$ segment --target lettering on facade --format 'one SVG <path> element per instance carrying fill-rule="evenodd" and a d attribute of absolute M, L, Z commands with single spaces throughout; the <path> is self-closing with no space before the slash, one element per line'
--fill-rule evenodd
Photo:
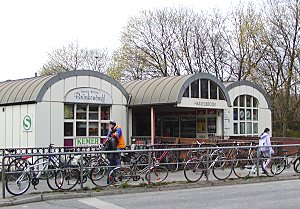
<path fill-rule="evenodd" d="M 80 103 L 88 103 L 107 104 L 112 104 L 112 100 L 111 96 L 107 93 L 103 91 L 98 89 L 88 88 L 80 88 L 72 90 L 66 94 L 66 100 L 67 102 Z"/>
<path fill-rule="evenodd" d="M 98 145 L 100 142 L 100 138 L 76 138 L 75 141 L 76 146 L 80 146 L 91 145 Z"/>
<path fill-rule="evenodd" d="M 105 103 L 105 94 L 98 95 L 98 92 L 92 93 L 94 92 L 88 92 L 82 91 L 84 92 L 76 92 L 74 93 L 74 97 L 77 101 L 78 100 L 93 101 L 101 103 Z"/>
<path fill-rule="evenodd" d="M 201 101 L 195 101 L 194 104 L 195 106 L 208 107 L 216 107 L 217 106 L 216 102 L 212 102 L 206 101 L 205 102 Z"/>

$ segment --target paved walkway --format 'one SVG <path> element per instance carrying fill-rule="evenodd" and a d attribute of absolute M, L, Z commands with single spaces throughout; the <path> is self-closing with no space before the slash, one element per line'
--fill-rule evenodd
<path fill-rule="evenodd" d="M 25 203 L 30 202 L 41 201 L 47 199 L 55 199 L 70 198 L 95 196 L 100 195 L 105 195 L 123 193 L 139 192 L 161 190 L 169 190 L 181 188 L 193 188 L 209 186 L 222 185 L 235 184 L 252 183 L 264 181 L 271 181 L 291 179 L 299 179 L 300 175 L 295 173 L 292 168 L 284 171 L 281 175 L 273 177 L 266 177 L 266 175 L 261 175 L 259 178 L 255 176 L 253 178 L 243 179 L 239 179 L 232 173 L 230 177 L 225 181 L 216 180 L 210 172 L 208 179 L 203 175 L 199 182 L 195 183 L 187 183 L 182 170 L 174 173 L 170 172 L 167 179 L 164 181 L 168 183 L 167 185 L 163 184 L 162 186 L 158 187 L 141 187 L 142 180 L 137 181 L 135 182 L 130 180 L 129 185 L 135 186 L 135 188 L 120 188 L 110 187 L 100 191 L 91 190 L 96 187 L 88 180 L 84 185 L 84 191 L 80 190 L 80 185 L 76 186 L 73 191 L 63 192 L 52 192 L 48 187 L 45 181 L 41 181 L 36 190 L 34 190 L 32 185 L 26 193 L 20 196 L 14 197 L 10 195 L 6 190 L 5 194 L 6 198 L 4 200 L 2 197 L 3 193 L 2 188 L 0 192 L 1 197 L 0 202 L 0 206 Z"/>

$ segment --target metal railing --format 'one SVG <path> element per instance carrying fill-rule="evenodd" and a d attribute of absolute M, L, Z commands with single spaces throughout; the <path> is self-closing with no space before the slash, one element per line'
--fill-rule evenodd
<path fill-rule="evenodd" d="M 251 161 L 251 169 L 249 168 L 249 173 L 254 176 L 260 176 L 261 161 L 268 159 L 265 157 L 260 155 L 260 150 L 258 146 L 224 146 L 220 147 L 214 146 L 204 146 L 201 144 L 191 148 L 171 148 L 155 149 L 154 147 L 150 146 L 143 150 L 129 150 L 107 151 L 102 151 L 97 146 L 90 149 L 86 148 L 71 149 L 69 148 L 56 148 L 50 149 L 45 147 L 43 148 L 31 148 L 20 152 L 8 153 L 3 150 L 2 155 L 2 162 L 1 166 L 2 170 L 2 197 L 6 198 L 6 184 L 8 180 L 7 178 L 13 173 L 21 173 L 25 171 L 21 170 L 8 170 L 9 163 L 16 159 L 19 159 L 25 156 L 30 158 L 25 160 L 28 160 L 29 164 L 33 164 L 36 159 L 44 157 L 46 160 L 50 156 L 54 157 L 55 156 L 63 162 L 67 162 L 75 156 L 80 156 L 76 166 L 63 167 L 63 166 L 56 168 L 48 168 L 48 172 L 52 171 L 55 172 L 59 170 L 72 170 L 75 172 L 79 173 L 78 181 L 75 183 L 80 185 L 80 189 L 84 190 L 84 184 L 89 184 L 83 180 L 88 177 L 84 175 L 91 170 L 96 168 L 100 169 L 105 168 L 110 172 L 105 173 L 105 178 L 117 166 L 110 166 L 107 164 L 98 164 L 94 165 L 85 163 L 84 160 L 88 157 L 106 156 L 107 154 L 114 153 L 122 156 L 126 153 L 132 153 L 135 159 L 144 154 L 144 156 L 148 156 L 147 162 L 144 162 L 139 165 L 148 166 L 148 170 L 155 165 L 166 167 L 170 167 L 177 163 L 179 169 L 174 172 L 173 176 L 177 175 L 182 177 L 182 172 L 184 173 L 185 179 L 191 182 L 186 175 L 188 169 L 188 165 L 194 166 L 198 164 L 199 169 L 199 162 L 201 162 L 201 169 L 199 175 L 205 175 L 207 181 L 209 181 L 209 170 L 212 170 L 214 176 L 218 179 L 225 180 L 231 176 L 233 172 L 234 166 L 244 166 L 238 164 L 242 162 L 246 164 Z M 287 165 L 290 158 L 297 159 L 300 157 L 299 152 L 300 144 L 290 144 L 286 145 L 276 145 L 272 146 L 275 151 L 275 155 L 272 158 L 272 162 L 278 161 L 279 163 L 283 162 Z M 294 148 L 298 148 L 298 152 L 287 156 L 282 151 L 283 148 Z M 171 161 L 173 162 L 167 161 L 168 153 L 176 153 L 177 161 Z M 162 153 L 166 153 L 166 158 L 158 162 L 158 159 L 161 155 Z M 238 151 L 245 154 L 239 157 L 235 156 L 234 153 Z M 256 153 L 256 155 L 251 157 L 244 153 L 250 153 Z M 147 184 L 151 184 L 151 179 L 148 175 Z M 129 164 L 125 165 L 121 164 L 121 166 L 129 167 L 131 162 L 129 159 Z M 214 172 L 219 172 L 219 176 L 218 178 Z M 155 156 L 155 153 L 161 153 L 159 156 Z M 228 167 L 221 167 L 224 163 Z M 39 170 L 33 170 L 33 172 L 39 172 Z M 133 174 L 132 178 L 138 176 Z M 179 156 L 181 156 L 181 160 L 178 160 Z M 299 166 L 299 173 L 300 171 L 300 164 Z M 196 171 L 190 171 L 192 172 L 196 173 Z M 244 169 L 247 169 L 246 165 Z M 247 174 L 248 170 L 245 171 Z"/>

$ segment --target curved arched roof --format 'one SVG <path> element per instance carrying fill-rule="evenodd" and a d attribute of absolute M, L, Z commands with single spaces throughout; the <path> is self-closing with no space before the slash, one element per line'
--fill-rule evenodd
<path fill-rule="evenodd" d="M 272 109 L 272 104 L 270 99 L 265 90 L 258 85 L 258 84 L 245 80 L 240 80 L 242 81 L 236 81 L 228 85 L 226 88 L 228 92 L 232 89 L 238 86 L 243 86 L 243 85 L 247 86 L 251 86 L 252 87 L 258 91 L 263 95 L 266 100 L 269 109 Z"/>
<path fill-rule="evenodd" d="M 228 105 L 230 106 L 230 99 L 226 89 L 222 82 L 212 75 L 207 73 L 197 73 L 197 74 L 169 77 L 158 78 L 146 80 L 129 81 L 129 82 L 122 83 L 126 90 L 132 97 L 130 101 L 130 105 L 149 105 L 176 104 L 180 103 L 184 93 L 185 89 L 194 81 L 200 79 L 206 79 L 214 81 L 221 89 L 223 92 Z"/>
<path fill-rule="evenodd" d="M 105 74 L 94 71 L 86 70 L 77 70 L 75 71 L 70 71 L 62 73 L 56 75 L 36 77 L 24 79 L 16 80 L 1 82 L 0 85 L 0 106 L 8 105 L 13 104 L 32 103 L 41 102 L 45 94 L 49 87 L 50 87 L 55 83 L 66 78 L 74 76 L 91 76 L 99 78 L 105 80 L 118 88 L 128 100 L 128 94 L 124 87 L 118 82 Z"/>

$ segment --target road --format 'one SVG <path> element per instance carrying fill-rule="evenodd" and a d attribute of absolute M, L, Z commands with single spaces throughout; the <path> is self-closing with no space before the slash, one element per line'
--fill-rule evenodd
<path fill-rule="evenodd" d="M 9 209 L 25 209 L 23 208 L 38 209 L 42 208 L 45 209 L 64 209 L 68 208 L 77 209 L 94 209 L 98 208 L 105 209 L 122 209 L 120 208 L 133 209 L 139 208 L 148 209 L 157 209 L 164 208 L 181 209 L 185 208 L 210 209 L 239 209 L 243 208 L 282 209 L 300 209 L 300 180 L 290 180 L 288 181 L 283 181 L 258 183 L 239 185 L 222 186 L 180 190 L 153 192 L 105 196 L 79 199 L 61 200 L 57 200 L 7 207 Z"/>

